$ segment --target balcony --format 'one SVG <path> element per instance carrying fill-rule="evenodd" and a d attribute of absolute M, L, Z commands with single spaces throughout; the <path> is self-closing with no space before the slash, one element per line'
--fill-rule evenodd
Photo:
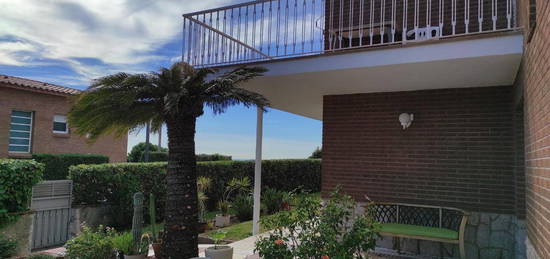
<path fill-rule="evenodd" d="M 390 45 L 405 45 L 410 42 L 441 41 L 462 36 L 484 34 L 516 30 L 515 0 L 259 0 L 251 2 L 197 12 L 183 15 L 183 60 L 197 67 L 208 67 L 251 63 L 341 52 L 357 49 L 365 49 Z"/>
<path fill-rule="evenodd" d="M 242 65 L 259 65 L 269 70 L 265 75 L 245 83 L 241 87 L 263 94 L 270 100 L 271 107 L 321 121 L 323 114 L 323 97 L 327 95 L 424 90 L 434 89 L 512 85 L 516 77 L 523 51 L 523 37 L 517 25 L 514 0 L 266 0 L 246 3 L 184 15 L 183 60 L 197 67 L 215 67 L 223 70 Z"/>

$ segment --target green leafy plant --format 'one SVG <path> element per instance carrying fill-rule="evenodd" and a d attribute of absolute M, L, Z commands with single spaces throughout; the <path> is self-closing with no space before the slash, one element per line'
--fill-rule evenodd
<path fill-rule="evenodd" d="M 355 215 L 353 212 L 357 204 L 347 195 L 342 194 L 337 190 L 331 194 L 330 199 L 324 205 L 312 196 L 303 196 L 297 200 L 297 206 L 293 210 L 280 212 L 270 216 L 262 218 L 260 222 L 265 227 L 273 230 L 268 236 L 262 237 L 257 241 L 255 250 L 264 258 L 320 258 L 324 256 L 341 259 L 364 258 L 365 253 L 375 247 L 377 235 L 378 224 L 371 215 L 369 206 L 365 215 Z"/>
<path fill-rule="evenodd" d="M 220 199 L 217 204 L 217 208 L 218 208 L 221 214 L 221 215 L 225 216 L 229 215 L 229 211 L 230 203 L 226 201 L 221 201 Z"/>
<path fill-rule="evenodd" d="M 253 197 L 251 193 L 244 193 L 236 196 L 234 200 L 232 201 L 231 206 L 233 209 L 235 213 L 235 215 L 240 221 L 244 221 L 251 220 L 253 215 Z"/>
<path fill-rule="evenodd" d="M 285 203 L 289 203 L 292 193 L 278 190 L 271 188 L 266 188 L 262 193 L 261 197 L 265 213 L 272 214 L 277 212 L 283 209 Z"/>
<path fill-rule="evenodd" d="M 152 242 L 159 242 L 158 230 L 156 224 L 156 208 L 155 197 L 153 193 L 150 193 L 149 198 L 149 210 L 150 224 L 151 228 Z"/>
<path fill-rule="evenodd" d="M 134 236 L 128 232 L 112 237 L 112 243 L 114 248 L 125 255 L 137 255 L 146 253 L 148 250 L 148 246 L 149 244 L 147 235 L 143 235 L 138 243 L 134 243 Z"/>
<path fill-rule="evenodd" d="M 308 158 L 313 159 L 321 159 L 322 157 L 322 149 L 319 147 L 317 147 L 312 153 L 310 157 Z"/>
<path fill-rule="evenodd" d="M 218 248 L 222 241 L 226 238 L 227 232 L 221 229 L 214 232 L 213 232 L 209 235 L 212 240 L 214 240 L 215 245 L 215 249 L 219 249 Z"/>
<path fill-rule="evenodd" d="M 4 236 L 0 236 L 0 258 L 10 258 L 10 257 L 15 255 L 17 247 L 17 241 L 14 239 Z"/>
<path fill-rule="evenodd" d="M 199 215 L 199 222 L 205 222 L 205 216 L 207 208 L 207 204 L 206 203 L 208 199 L 208 197 L 206 193 L 210 188 L 212 182 L 211 178 L 205 177 L 200 175 L 197 179 L 197 193 L 198 197 Z"/>
<path fill-rule="evenodd" d="M 116 235 L 116 231 L 111 228 L 106 228 L 101 225 L 95 230 L 94 230 L 86 226 L 84 226 L 81 233 L 76 237 L 68 241 L 65 246 L 66 250 L 66 257 L 72 259 L 93 259 L 102 258 L 109 259 L 114 258 L 115 251 L 113 245 L 112 239 Z"/>
<path fill-rule="evenodd" d="M 44 169 L 43 165 L 33 160 L 0 159 L 0 226 L 4 225 L 13 220 L 17 212 L 25 211 L 28 209 L 32 192 L 32 186 L 40 182 L 42 179 Z"/>
<path fill-rule="evenodd" d="M 103 155 L 93 154 L 52 154 L 38 153 L 31 156 L 36 161 L 45 165 L 44 176 L 43 175 L 44 180 L 62 180 L 67 179 L 68 175 L 69 167 L 74 165 L 83 164 L 98 164 L 109 163 L 109 157 Z"/>

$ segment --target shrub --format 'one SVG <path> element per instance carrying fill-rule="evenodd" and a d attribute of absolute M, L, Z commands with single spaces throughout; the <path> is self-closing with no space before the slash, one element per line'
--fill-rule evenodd
<path fill-rule="evenodd" d="M 312 153 L 310 157 L 308 158 L 313 159 L 321 159 L 322 157 L 322 149 L 318 147 L 312 152 Z"/>
<path fill-rule="evenodd" d="M 197 154 L 196 156 L 196 160 L 199 161 L 227 161 L 232 160 L 232 157 L 215 153 L 216 154 Z"/>
<path fill-rule="evenodd" d="M 149 162 L 164 162 L 168 161 L 168 152 L 150 152 L 149 157 Z"/>
<path fill-rule="evenodd" d="M 353 212 L 357 204 L 348 196 L 335 191 L 325 205 L 313 197 L 303 196 L 298 201 L 297 208 L 287 211 L 283 211 L 268 217 L 263 217 L 260 221 L 265 228 L 274 230 L 268 236 L 260 237 L 256 244 L 255 250 L 263 258 L 321 258 L 326 257 L 343 259 L 364 258 L 363 254 L 374 248 L 376 243 L 378 225 L 369 212 L 364 215 L 355 216 Z"/>
<path fill-rule="evenodd" d="M 68 241 L 65 246 L 66 250 L 66 258 L 73 259 L 95 259 L 100 258 L 111 259 L 115 257 L 115 251 L 113 246 L 112 239 L 116 235 L 114 229 L 106 228 L 100 225 L 96 231 L 88 227 L 84 226 L 82 232 L 76 237 Z"/>
<path fill-rule="evenodd" d="M 241 221 L 247 221 L 252 219 L 253 213 L 253 196 L 250 194 L 240 194 L 235 198 L 231 204 L 236 217 Z"/>
<path fill-rule="evenodd" d="M 132 147 L 131 151 L 128 155 L 128 162 L 142 162 L 145 160 L 144 159 L 143 155 L 145 150 L 146 144 L 145 142 L 141 142 Z M 150 154 L 154 152 L 166 152 L 169 150 L 166 148 L 159 148 L 159 146 L 149 143 L 149 148 Z M 149 161 L 152 162 L 152 160 Z"/>
<path fill-rule="evenodd" d="M 158 162 L 156 163 L 125 163 L 94 165 L 78 165 L 70 168 L 69 178 L 73 180 L 73 195 L 75 204 L 98 205 L 105 202 L 113 208 L 115 219 L 115 227 L 129 226 L 131 222 L 132 208 L 132 194 L 139 191 L 143 192 L 146 198 L 152 193 L 156 196 L 157 216 L 159 220 L 163 219 L 166 189 L 165 179 L 166 173 L 166 163 Z M 264 160 L 262 164 L 262 188 L 273 188 L 285 191 L 302 190 L 309 190 L 313 192 L 319 192 L 321 179 L 320 160 Z M 213 208 L 223 195 L 227 182 L 234 178 L 248 177 L 253 180 L 254 174 L 254 161 L 217 161 L 213 162 L 198 162 L 197 167 L 197 175 L 212 178 L 211 187 L 207 193 L 209 206 Z M 144 204 L 148 206 L 147 199 Z"/>
<path fill-rule="evenodd" d="M 84 164 L 100 164 L 109 162 L 109 158 L 103 155 L 89 154 L 32 154 L 33 159 L 45 165 L 44 180 L 62 180 L 67 179 L 69 167 L 73 165 Z"/>
<path fill-rule="evenodd" d="M 41 181 L 44 169 L 43 165 L 33 160 L 24 160 L 0 159 L 0 226 L 8 222 L 11 218 L 8 213 L 15 213 L 24 211 L 28 209 L 29 204 L 32 192 L 32 186 Z"/>
<path fill-rule="evenodd" d="M 264 208 L 266 214 L 272 214 L 277 212 L 281 210 L 284 202 L 288 202 L 289 193 L 287 192 L 281 191 L 271 188 L 267 188 L 262 192 L 261 196 L 262 204 Z"/>
<path fill-rule="evenodd" d="M 0 258 L 10 258 L 10 257 L 15 255 L 17 246 L 17 241 L 14 239 L 3 236 L 0 236 Z"/>

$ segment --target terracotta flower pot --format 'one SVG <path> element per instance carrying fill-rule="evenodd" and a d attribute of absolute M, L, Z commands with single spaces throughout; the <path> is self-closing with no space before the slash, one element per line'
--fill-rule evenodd
<path fill-rule="evenodd" d="M 161 258 L 161 254 L 160 252 L 162 243 L 158 242 L 160 243 L 152 243 L 152 246 L 154 251 L 155 257 L 156 259 L 160 259 Z"/>
<path fill-rule="evenodd" d="M 204 233 L 207 229 L 208 227 L 208 223 L 206 222 L 199 222 L 198 228 L 198 232 L 200 233 Z"/>
<path fill-rule="evenodd" d="M 208 247 L 205 251 L 205 256 L 211 259 L 232 259 L 233 255 L 233 247 L 227 246 L 215 246 L 213 247 Z"/>
<path fill-rule="evenodd" d="M 127 259 L 145 259 L 147 256 L 147 254 L 141 254 L 139 255 L 124 255 L 124 258 Z"/>

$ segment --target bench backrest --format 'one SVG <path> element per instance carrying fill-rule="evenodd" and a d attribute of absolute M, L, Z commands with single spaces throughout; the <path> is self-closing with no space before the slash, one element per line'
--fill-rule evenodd
<path fill-rule="evenodd" d="M 458 231 L 462 230 L 461 229 L 464 218 L 469 214 L 467 212 L 456 208 L 422 205 L 399 203 L 374 203 L 371 208 L 373 215 L 378 222 L 385 223 L 392 223 L 413 225 L 444 228 Z"/>

